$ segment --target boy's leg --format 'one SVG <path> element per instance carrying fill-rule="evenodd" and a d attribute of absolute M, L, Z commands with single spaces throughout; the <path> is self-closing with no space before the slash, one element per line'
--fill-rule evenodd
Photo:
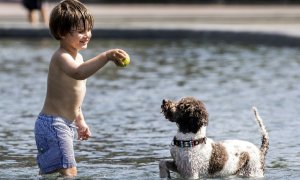
<path fill-rule="evenodd" d="M 38 20 L 38 18 L 35 11 L 34 10 L 30 10 L 29 12 L 28 10 L 28 21 L 32 24 L 36 24 Z"/>
<path fill-rule="evenodd" d="M 63 169 L 59 170 L 59 173 L 64 176 L 71 176 L 69 177 L 77 176 L 77 168 L 75 167 L 70 167 L 72 168 Z"/>
<path fill-rule="evenodd" d="M 47 26 L 48 26 L 49 20 L 48 21 L 47 7 L 43 6 L 42 6 L 40 10 L 41 19 L 43 23 Z"/>

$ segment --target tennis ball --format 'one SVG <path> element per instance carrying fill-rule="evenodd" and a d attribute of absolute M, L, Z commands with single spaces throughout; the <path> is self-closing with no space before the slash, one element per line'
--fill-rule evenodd
<path fill-rule="evenodd" d="M 122 64 L 121 62 L 120 67 L 126 67 L 130 62 L 130 58 L 128 54 L 127 57 L 123 59 L 122 60 Z"/>

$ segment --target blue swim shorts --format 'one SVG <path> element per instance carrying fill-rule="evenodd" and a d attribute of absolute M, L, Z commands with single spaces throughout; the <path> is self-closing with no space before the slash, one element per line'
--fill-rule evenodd
<path fill-rule="evenodd" d="M 36 121 L 34 131 L 37 149 L 38 150 L 37 161 L 41 174 L 45 174 L 55 172 L 56 170 L 74 167 L 76 167 L 76 162 L 74 154 L 73 142 L 74 136 L 74 130 L 75 126 L 72 122 L 60 117 L 55 116 L 47 115 L 40 113 Z"/>

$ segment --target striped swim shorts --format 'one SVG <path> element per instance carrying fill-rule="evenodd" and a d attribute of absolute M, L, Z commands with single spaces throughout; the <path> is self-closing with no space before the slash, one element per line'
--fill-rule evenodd
<path fill-rule="evenodd" d="M 75 126 L 72 122 L 60 117 L 55 116 L 47 115 L 40 113 L 36 121 L 34 131 L 36 144 L 38 152 L 37 157 L 37 163 L 40 169 L 41 174 L 45 174 L 54 172 L 60 169 L 75 167 L 77 166 L 75 159 L 73 144 L 74 134 L 74 130 Z"/>

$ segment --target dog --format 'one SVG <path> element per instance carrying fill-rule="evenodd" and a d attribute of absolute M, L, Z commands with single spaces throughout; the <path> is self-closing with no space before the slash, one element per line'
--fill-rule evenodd
<path fill-rule="evenodd" d="M 262 135 L 262 141 L 260 149 L 252 143 L 240 140 L 227 140 L 220 142 L 215 142 L 211 139 L 206 137 L 206 129 L 208 125 L 208 113 L 203 102 L 193 97 L 185 97 L 178 101 L 164 100 L 163 99 L 161 107 L 163 115 L 171 122 L 175 122 L 178 127 L 178 131 L 171 144 L 170 152 L 173 159 L 172 161 L 161 160 L 159 164 L 160 178 L 171 178 L 170 171 L 179 173 L 182 178 L 187 179 L 197 179 L 201 177 L 223 177 L 230 176 L 253 177 L 264 177 L 265 159 L 269 146 L 269 137 L 262 120 L 258 113 L 257 109 L 253 107 L 254 114 Z"/>

